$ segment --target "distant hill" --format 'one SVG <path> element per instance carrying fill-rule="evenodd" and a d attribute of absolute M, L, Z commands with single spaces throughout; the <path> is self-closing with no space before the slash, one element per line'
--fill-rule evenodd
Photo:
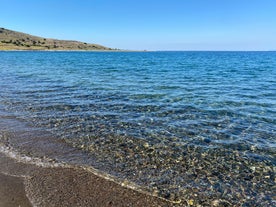
<path fill-rule="evenodd" d="M 83 42 L 67 40 L 60 40 L 35 36 L 23 33 L 10 30 L 4 28 L 0 28 L 0 50 L 90 50 L 88 51 L 96 50 L 114 50 L 112 49 L 101 45 L 95 44 L 91 44 Z"/>

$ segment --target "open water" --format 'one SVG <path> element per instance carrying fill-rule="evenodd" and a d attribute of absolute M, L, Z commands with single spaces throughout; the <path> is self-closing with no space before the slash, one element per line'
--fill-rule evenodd
<path fill-rule="evenodd" d="M 177 203 L 184 200 L 189 205 L 217 205 L 268 206 L 275 205 L 276 99 L 276 52 L 0 52 L 0 114 L 2 118 L 11 117 L 32 128 L 47 132 L 55 139 L 60 140 L 66 145 L 80 150 L 96 162 L 92 166 L 121 180 L 132 182 L 146 191 Z M 83 164 L 82 157 L 75 163 Z M 9 131 L 8 126 L 1 133 Z M 10 132 L 16 132 L 15 126 Z M 6 134 L 2 139 L 9 139 Z M 57 153 L 51 157 L 58 157 Z"/>

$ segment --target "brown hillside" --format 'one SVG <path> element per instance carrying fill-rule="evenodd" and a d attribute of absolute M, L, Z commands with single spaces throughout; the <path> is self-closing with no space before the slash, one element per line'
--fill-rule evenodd
<path fill-rule="evenodd" d="M 101 45 L 95 44 L 90 44 L 82 42 L 77 41 L 65 40 L 61 40 L 39 37 L 23 33 L 10 30 L 4 28 L 0 28 L 0 50 L 90 50 L 112 50 L 111 48 L 105 47 Z"/>

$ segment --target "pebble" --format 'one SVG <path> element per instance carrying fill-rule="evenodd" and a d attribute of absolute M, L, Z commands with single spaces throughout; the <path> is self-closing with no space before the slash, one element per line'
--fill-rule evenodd
<path fill-rule="evenodd" d="M 147 143 L 145 143 L 142 145 L 146 148 L 149 148 L 149 143 L 145 142 Z"/>

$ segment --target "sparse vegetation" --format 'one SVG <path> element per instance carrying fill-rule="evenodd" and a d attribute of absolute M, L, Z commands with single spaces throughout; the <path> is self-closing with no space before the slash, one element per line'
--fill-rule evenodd
<path fill-rule="evenodd" d="M 99 45 L 91 44 L 84 42 L 73 41 L 69 41 L 53 39 L 49 39 L 41 37 L 34 36 L 23 33 L 13 31 L 2 28 L 0 28 L 0 50 L 16 50 L 20 49 L 25 50 L 57 50 L 55 49 L 62 50 L 112 50 L 112 49 Z"/>

